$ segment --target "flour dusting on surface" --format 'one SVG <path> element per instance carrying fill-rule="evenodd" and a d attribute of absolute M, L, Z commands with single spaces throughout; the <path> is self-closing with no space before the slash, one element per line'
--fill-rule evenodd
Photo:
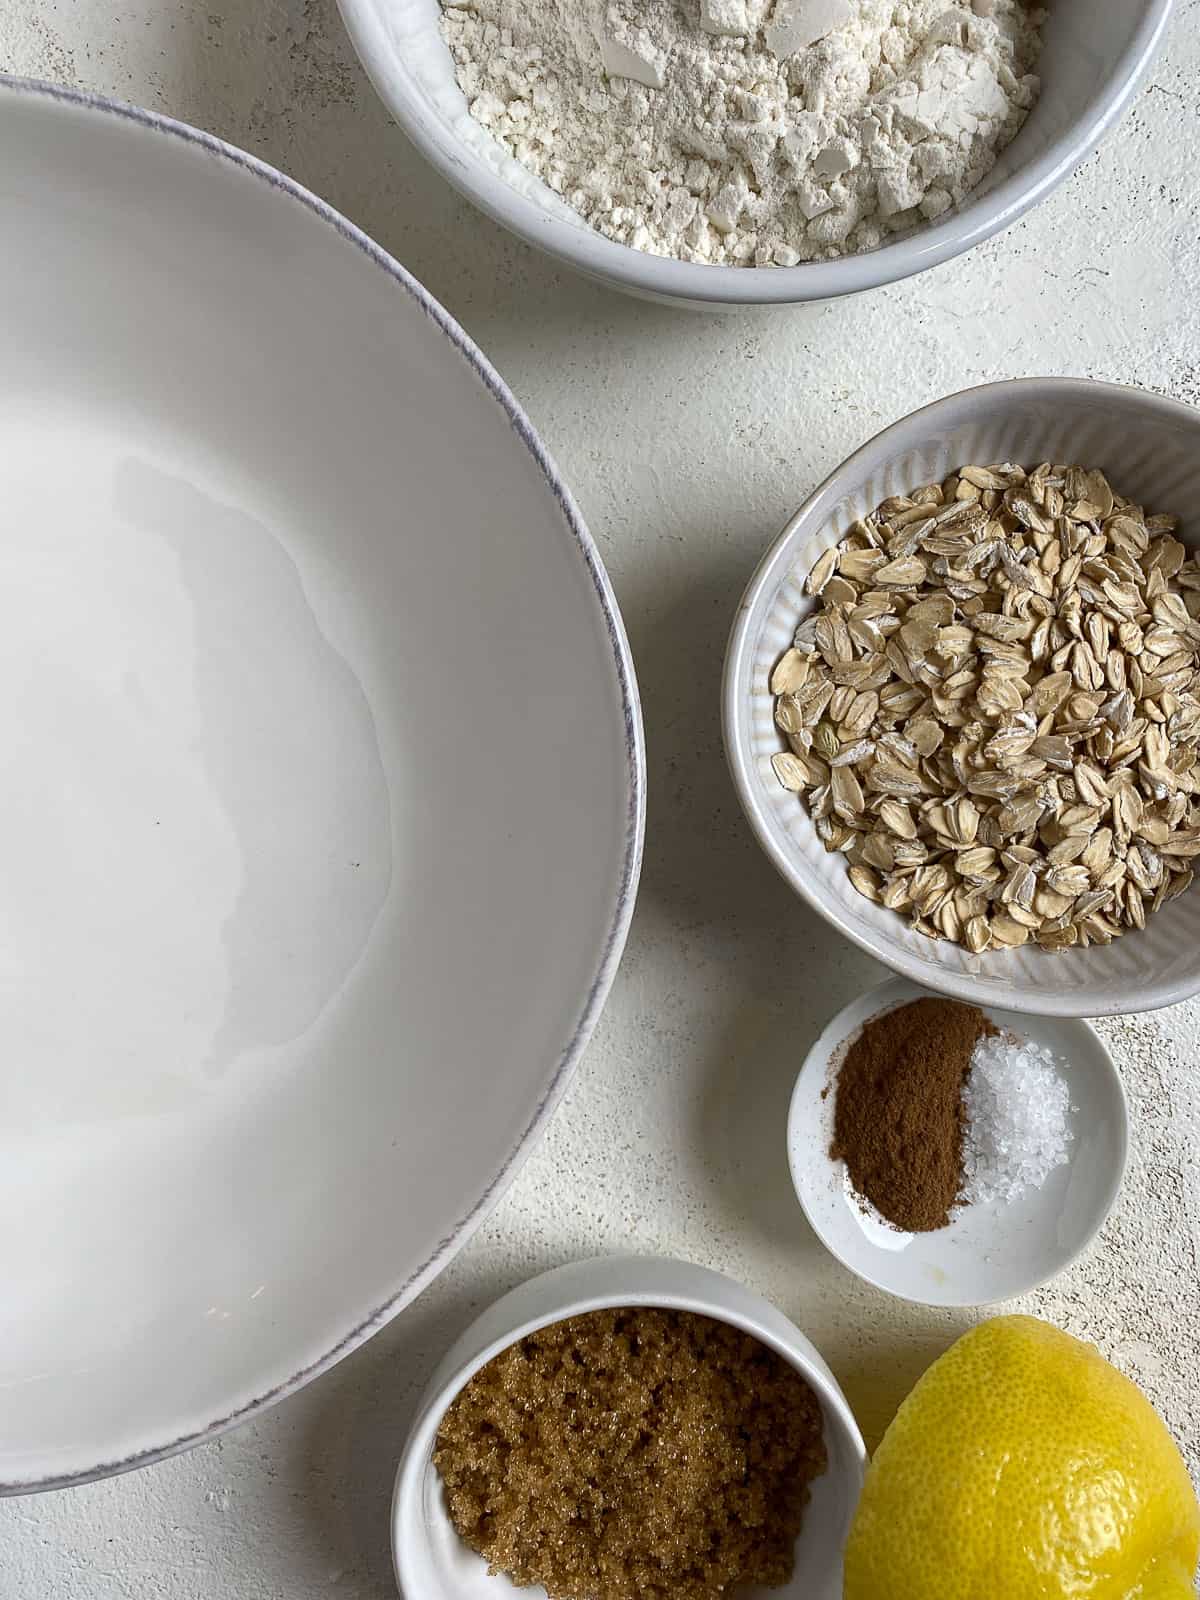
<path fill-rule="evenodd" d="M 443 0 L 443 29 L 471 115 L 602 234 L 651 253 L 704 262 L 746 265 L 785 265 L 874 249 L 893 235 L 940 217 L 981 182 L 1019 128 L 1038 93 L 1041 12 L 1014 0 L 534 0 Z"/>

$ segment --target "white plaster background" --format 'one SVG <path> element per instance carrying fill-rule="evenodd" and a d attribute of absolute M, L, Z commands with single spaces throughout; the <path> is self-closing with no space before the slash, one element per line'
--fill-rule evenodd
<path fill-rule="evenodd" d="M 765 543 L 813 485 L 867 435 L 922 403 L 967 384 L 1026 373 L 1086 374 L 1140 384 L 1200 402 L 1200 2 L 1182 0 L 1165 56 L 1120 130 L 1059 193 L 1013 230 L 959 262 L 865 299 L 788 312 L 710 317 L 641 305 L 578 280 L 495 229 L 426 167 L 393 126 L 359 71 L 331 0 L 9 0 L 0 10 L 0 69 L 70 82 L 165 110 L 260 154 L 321 194 L 395 253 L 468 328 L 514 388 L 572 484 L 608 564 L 628 623 L 644 698 L 651 785 L 645 873 L 633 934 L 606 1016 L 549 1134 L 488 1224 L 434 1287 L 365 1349 L 258 1421 L 182 1458 L 88 1489 L 0 1503 L 0 1600 L 389 1600 L 389 1484 L 414 1392 L 447 1342 L 486 1300 L 542 1266 L 621 1247 L 680 1254 L 733 1272 L 766 1293 L 811 1333 L 838 1373 L 872 1443 L 913 1378 L 972 1318 L 905 1307 L 855 1282 L 819 1249 L 792 1200 L 781 1148 L 785 1103 L 801 1052 L 830 1013 L 880 971 L 801 908 L 754 847 L 725 773 L 718 740 L 717 691 L 725 634 L 739 593 Z M 1020 1305 L 1095 1341 L 1149 1391 L 1200 1473 L 1200 1355 L 1199 1004 L 1104 1025 L 1134 1101 L 1135 1152 L 1125 1193 L 1098 1246 L 1080 1265 Z"/>

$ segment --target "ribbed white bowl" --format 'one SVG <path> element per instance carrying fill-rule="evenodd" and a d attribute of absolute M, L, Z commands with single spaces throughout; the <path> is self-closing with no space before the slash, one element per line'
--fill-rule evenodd
<path fill-rule="evenodd" d="M 937 402 L 892 425 L 848 459 L 801 507 L 760 562 L 739 607 L 725 663 L 723 714 L 726 751 L 743 806 L 763 846 L 785 878 L 831 923 L 870 954 L 916 982 L 963 999 L 1042 1015 L 1087 1016 L 1153 1009 L 1181 1001 L 1200 990 L 1200 885 L 1109 946 L 1052 954 L 1033 948 L 973 955 L 960 946 L 915 934 L 900 916 L 868 901 L 850 886 L 843 857 L 824 851 L 801 800 L 778 785 L 770 760 L 784 746 L 774 722 L 768 674 L 814 602 L 803 594 L 804 578 L 819 554 L 842 538 L 851 522 L 888 497 L 945 476 L 965 462 L 1065 460 L 1104 469 L 1118 492 L 1145 504 L 1148 511 L 1174 512 L 1186 518 L 1179 538 L 1192 548 L 1200 543 L 1200 519 L 1186 516 L 1200 501 L 1200 413 L 1177 402 L 1133 389 L 1074 379 L 1030 379 L 978 387 Z"/>

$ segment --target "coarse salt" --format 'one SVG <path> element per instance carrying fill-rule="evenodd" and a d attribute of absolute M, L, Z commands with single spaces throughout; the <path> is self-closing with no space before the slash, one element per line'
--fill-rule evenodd
<path fill-rule="evenodd" d="M 1068 1160 L 1071 1139 L 1069 1089 L 1052 1052 L 1045 1045 L 1000 1034 L 981 1039 L 975 1049 L 963 1096 L 967 1119 L 963 1145 L 964 1183 L 960 1199 L 966 1204 L 1012 1201 L 1028 1190 L 1041 1187 L 1052 1172 Z"/>

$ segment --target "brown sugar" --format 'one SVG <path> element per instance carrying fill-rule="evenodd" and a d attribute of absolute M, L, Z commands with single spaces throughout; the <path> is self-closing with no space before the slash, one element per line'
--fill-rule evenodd
<path fill-rule="evenodd" d="M 838 1073 L 832 1157 L 845 1160 L 854 1189 L 896 1226 L 910 1232 L 930 1231 L 946 1225 L 963 1182 L 962 1154 L 965 1117 L 962 1096 L 976 1042 L 997 1031 L 978 1007 L 926 997 L 868 1021 L 847 1052 Z"/>
<path fill-rule="evenodd" d="M 689 1313 L 649 1309 L 617 1309 L 574 1317 L 528 1336 L 501 1353 L 468 1383 L 443 1418 L 434 1453 L 453 1523 L 465 1541 L 519 1587 L 541 1583 L 552 1600 L 717 1600 L 741 1583 L 774 1586 L 787 1582 L 810 1484 L 827 1466 L 820 1409 L 814 1393 L 791 1366 L 757 1340 L 723 1323 Z"/>

